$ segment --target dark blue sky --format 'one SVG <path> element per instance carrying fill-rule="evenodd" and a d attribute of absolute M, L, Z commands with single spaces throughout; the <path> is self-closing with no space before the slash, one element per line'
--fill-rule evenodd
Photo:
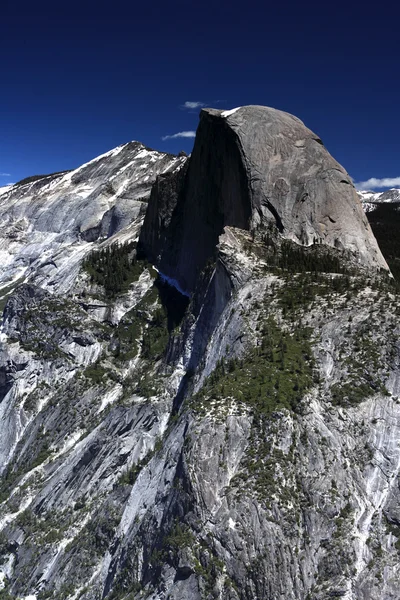
<path fill-rule="evenodd" d="M 2 0 L 0 7 L 0 52 L 1 62 L 0 117 L 0 174 L 0 185 L 29 175 L 73 168 L 119 144 L 135 139 L 155 148 L 174 152 L 191 150 L 193 139 L 162 140 L 163 136 L 196 129 L 199 114 L 178 108 L 186 101 L 200 101 L 222 109 L 248 104 L 263 104 L 292 112 L 320 135 L 328 149 L 356 180 L 400 177 L 399 151 L 400 133 L 399 106 L 400 90 L 399 9 L 381 1 L 373 9 L 352 1 L 331 3 L 315 2 L 222 1 L 213 3 L 175 0 L 146 2 L 97 1 L 36 2 Z"/>

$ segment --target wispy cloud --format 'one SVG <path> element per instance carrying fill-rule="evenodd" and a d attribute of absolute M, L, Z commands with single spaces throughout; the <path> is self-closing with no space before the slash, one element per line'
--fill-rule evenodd
<path fill-rule="evenodd" d="M 171 135 L 167 135 L 162 137 L 163 142 L 164 141 L 169 139 L 184 138 L 193 138 L 197 135 L 195 131 L 183 131 Z"/>
<path fill-rule="evenodd" d="M 400 186 L 400 177 L 393 178 L 381 178 L 383 179 L 375 178 L 371 178 L 365 181 L 361 182 L 355 183 L 355 187 L 360 191 L 377 189 L 380 188 L 389 188 L 393 187 Z"/>
<path fill-rule="evenodd" d="M 0 177 L 10 177 L 11 175 L 12 174 L 1 172 L 0 173 Z"/>
<path fill-rule="evenodd" d="M 195 110 L 203 107 L 207 105 L 204 102 L 200 101 L 187 101 L 179 107 L 184 110 Z"/>

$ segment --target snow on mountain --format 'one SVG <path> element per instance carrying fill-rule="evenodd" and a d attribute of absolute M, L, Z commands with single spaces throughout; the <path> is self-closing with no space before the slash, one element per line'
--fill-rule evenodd
<path fill-rule="evenodd" d="M 0 195 L 1 195 L 7 192 L 12 186 L 12 184 L 11 184 L 4 186 L 0 186 Z"/>
<path fill-rule="evenodd" d="M 131 239 L 140 224 L 145 210 L 152 185 L 159 174 L 173 170 L 187 159 L 151 150 L 137 142 L 129 142 L 93 159 L 75 170 L 27 180 L 0 189 L 0 297 L 17 282 L 30 281 L 56 292 L 66 291 L 72 285 L 82 259 L 92 247 L 107 240 L 123 240 L 128 233 Z"/>
<path fill-rule="evenodd" d="M 376 203 L 391 202 L 400 202 L 400 189 L 392 188 L 383 192 L 362 191 L 358 191 L 358 195 L 363 205 L 366 212 L 374 210 Z"/>

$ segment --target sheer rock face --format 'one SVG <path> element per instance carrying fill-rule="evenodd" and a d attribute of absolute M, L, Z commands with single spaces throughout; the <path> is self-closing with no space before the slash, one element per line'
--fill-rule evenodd
<path fill-rule="evenodd" d="M 174 198 L 168 197 L 168 207 L 162 203 L 169 216 L 154 246 L 155 217 L 150 205 L 160 202 L 154 189 L 141 239 L 146 251 L 154 256 L 155 247 L 159 266 L 166 273 L 177 278 L 183 288 L 189 291 L 193 289 L 198 274 L 215 251 L 219 236 L 226 225 L 248 230 L 267 228 L 270 222 L 275 223 L 283 237 L 306 246 L 317 243 L 344 250 L 361 266 L 388 269 L 373 235 L 354 187 L 348 174 L 330 155 L 319 138 L 294 116 L 274 109 L 258 106 L 250 106 L 227 111 L 204 109 L 201 113 L 195 144 L 184 183 Z"/>

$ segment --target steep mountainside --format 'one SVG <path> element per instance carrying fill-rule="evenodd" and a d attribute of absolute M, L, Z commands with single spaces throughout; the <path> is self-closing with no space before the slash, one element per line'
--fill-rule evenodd
<path fill-rule="evenodd" d="M 3 252 L 8 261 L 3 273 L 5 304 L 0 337 L 0 575 L 2 599 L 106 600 L 324 600 L 338 596 L 347 600 L 397 600 L 400 569 L 400 392 L 399 297 L 350 180 L 313 134 L 296 117 L 261 107 L 245 107 L 232 111 L 207 110 L 202 113 L 194 151 L 189 159 L 154 153 L 135 143 L 122 146 L 74 172 L 18 186 L 0 195 Z M 104 192 L 111 181 L 114 195 Z"/>
<path fill-rule="evenodd" d="M 83 257 L 90 251 L 92 242 L 100 242 L 113 236 L 121 240 L 134 238 L 141 224 L 152 185 L 159 174 L 166 173 L 184 163 L 185 159 L 147 149 L 139 142 L 130 142 L 111 151 L 70 172 L 35 178 L 29 178 L 27 183 L 22 182 L 0 192 L 0 286 L 14 286 L 15 282 L 30 281 L 43 287 L 66 292 L 73 285 Z"/>

